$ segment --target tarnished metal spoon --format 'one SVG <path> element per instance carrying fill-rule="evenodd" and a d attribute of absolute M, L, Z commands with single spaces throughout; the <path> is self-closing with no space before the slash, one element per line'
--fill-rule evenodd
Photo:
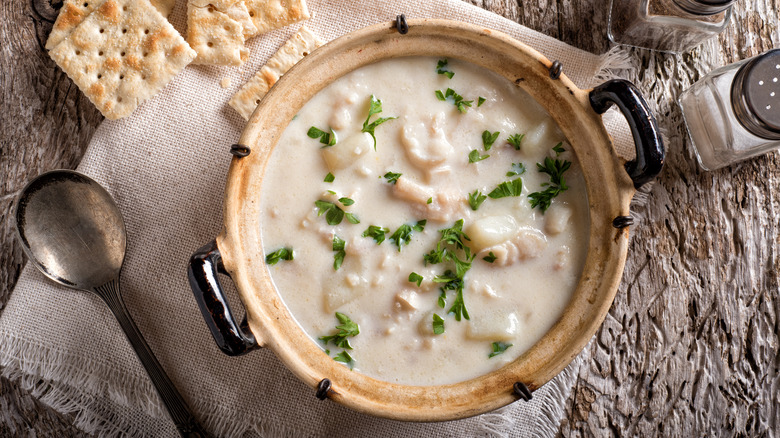
<path fill-rule="evenodd" d="M 58 170 L 43 174 L 31 181 L 22 191 L 18 198 L 15 211 L 16 228 L 23 248 L 32 263 L 49 278 L 65 286 L 95 293 L 108 305 L 148 374 L 181 435 L 187 437 L 207 437 L 208 435 L 196 420 L 189 408 L 159 363 L 130 316 L 120 294 L 119 277 L 125 254 L 126 244 L 125 226 L 119 210 L 108 192 L 94 180 L 74 171 Z"/>

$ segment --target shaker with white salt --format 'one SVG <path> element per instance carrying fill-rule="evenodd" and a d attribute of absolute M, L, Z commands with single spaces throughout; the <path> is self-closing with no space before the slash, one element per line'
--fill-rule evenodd
<path fill-rule="evenodd" d="M 699 45 L 706 40 L 720 33 L 728 24 L 731 14 L 731 8 L 736 0 L 611 0 L 608 29 L 608 38 L 615 43 L 669 52 L 681 52 Z"/>
<path fill-rule="evenodd" d="M 712 71 L 681 94 L 679 101 L 698 161 L 703 169 L 712 170 L 780 148 L 780 49 L 773 49 L 762 54 Z"/>

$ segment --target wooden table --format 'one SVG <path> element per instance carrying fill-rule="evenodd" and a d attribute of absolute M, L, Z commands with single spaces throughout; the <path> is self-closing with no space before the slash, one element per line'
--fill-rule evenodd
<path fill-rule="evenodd" d="M 636 71 L 626 72 L 658 109 L 657 116 L 667 138 L 667 165 L 655 184 L 637 198 L 633 210 L 635 220 L 623 282 L 605 322 L 587 348 L 560 430 L 561 435 L 760 435 L 780 430 L 780 227 L 780 158 L 774 153 L 715 172 L 703 172 L 697 167 L 676 101 L 679 92 L 713 67 L 743 59 L 780 45 L 778 21 L 779 0 L 738 0 L 731 25 L 717 40 L 679 56 L 632 49 L 629 56 Z M 10 216 L 14 197 L 29 178 L 49 169 L 75 167 L 102 117 L 42 50 L 54 13 L 47 0 L 35 0 L 36 8 L 25 0 L 0 2 L 0 98 L 0 313 L 5 305 L 26 259 L 15 239 Z M 542 0 L 510 1 L 470 0 L 474 4 L 596 54 L 608 51 L 606 0 Z M 0 377 L 0 436 L 82 436 L 70 416 L 56 413 L 15 383 Z"/>

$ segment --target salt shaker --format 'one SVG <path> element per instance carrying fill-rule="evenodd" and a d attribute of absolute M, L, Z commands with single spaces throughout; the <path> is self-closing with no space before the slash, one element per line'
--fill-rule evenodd
<path fill-rule="evenodd" d="M 780 147 L 780 49 L 774 49 L 752 58 L 714 70 L 681 94 L 679 102 L 700 165 L 707 170 L 713 170 L 753 156 L 759 155 Z"/>
<path fill-rule="evenodd" d="M 731 14 L 731 6 L 737 0 L 611 0 L 608 27 L 608 38 L 616 43 L 670 52 L 681 52 L 700 44 L 705 40 L 720 33 L 728 24 Z"/>

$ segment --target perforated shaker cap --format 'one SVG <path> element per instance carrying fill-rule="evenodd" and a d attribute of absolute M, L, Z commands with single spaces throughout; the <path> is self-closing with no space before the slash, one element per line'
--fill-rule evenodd
<path fill-rule="evenodd" d="M 721 12 L 727 9 L 737 1 L 735 0 L 674 0 L 675 3 L 681 8 L 687 12 L 698 15 L 713 15 Z"/>
<path fill-rule="evenodd" d="M 731 95 L 732 105 L 738 120 L 744 127 L 757 136 L 774 140 L 780 139 L 780 49 L 774 49 L 756 57 L 741 66 L 734 79 L 732 86 Z"/>

